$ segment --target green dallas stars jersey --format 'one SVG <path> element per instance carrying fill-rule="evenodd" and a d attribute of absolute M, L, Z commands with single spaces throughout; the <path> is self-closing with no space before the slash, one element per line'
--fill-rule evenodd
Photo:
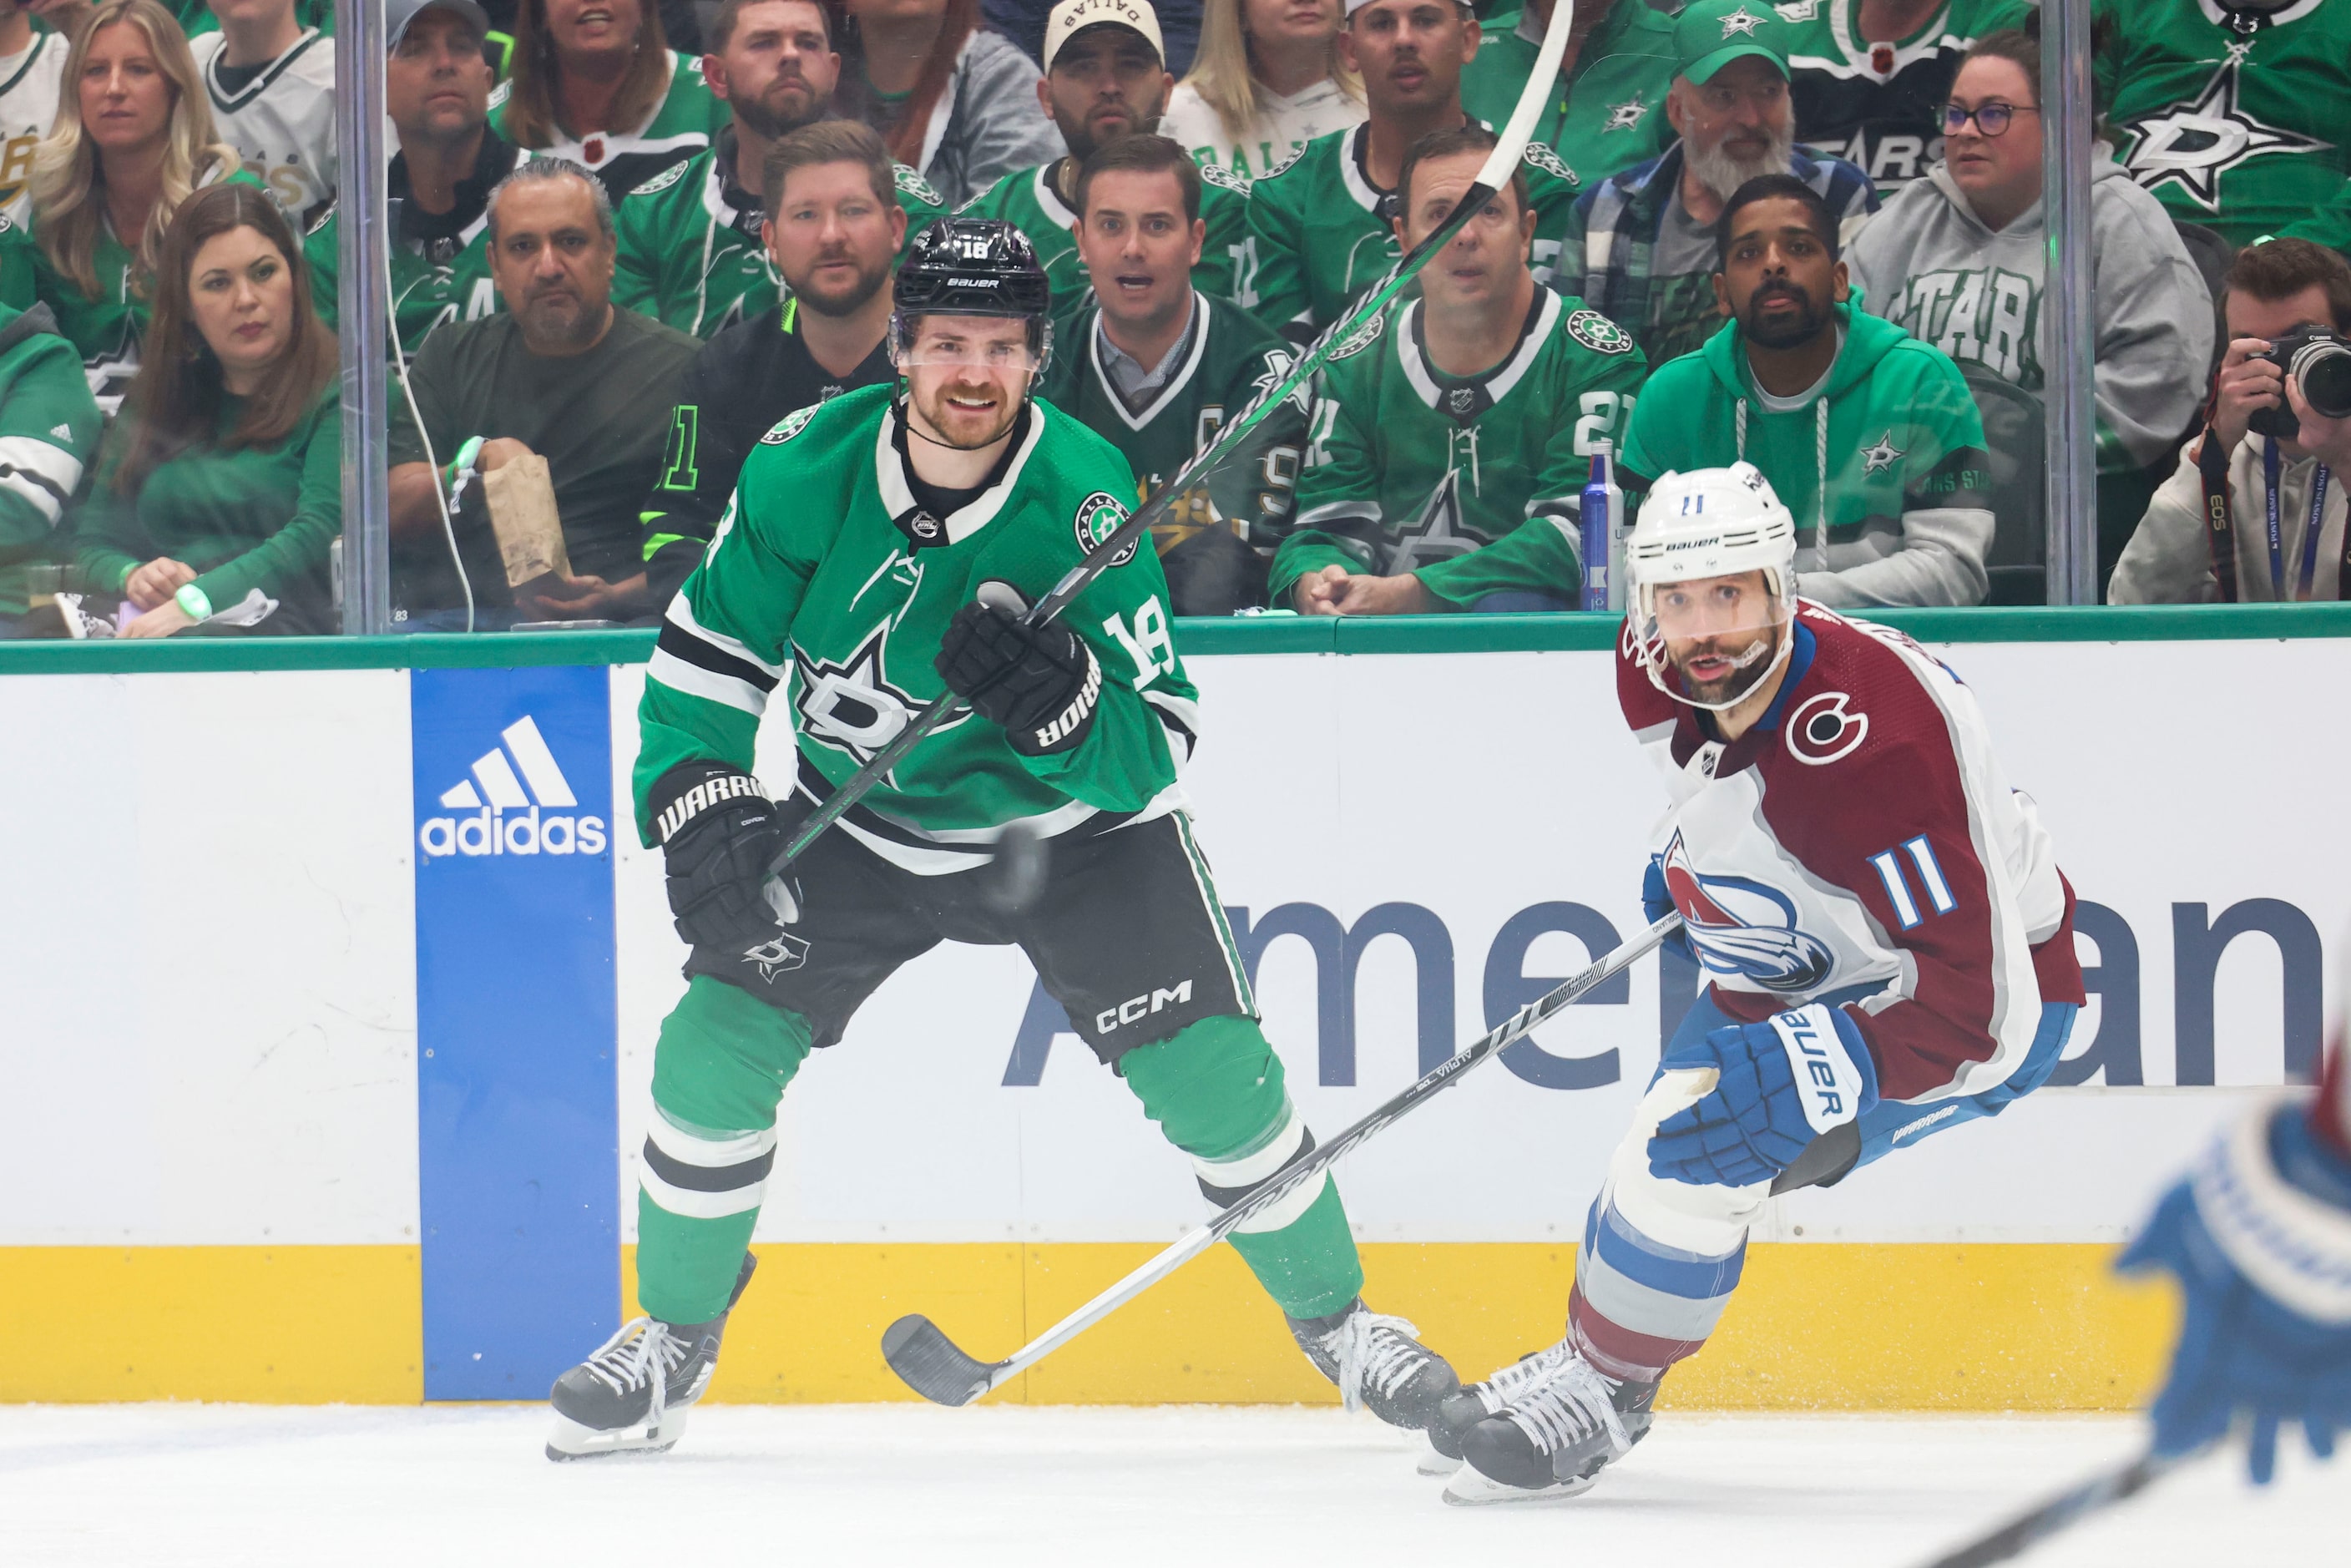
<path fill-rule="evenodd" d="M 2095 64 L 2096 96 L 2121 143 L 2118 157 L 2139 184 L 2158 196 L 2176 218 L 2211 226 L 2237 246 L 2310 218 L 2342 192 L 2351 162 L 2351 126 L 2344 109 L 2351 98 L 2351 4 L 2302 0 L 2269 14 L 2226 11 L 2210 0 L 2100 0 L 2096 12 L 2104 46 Z"/>
<path fill-rule="evenodd" d="M 759 236 L 763 217 L 758 196 L 737 183 L 731 126 L 716 147 L 663 171 L 632 191 L 615 209 L 617 248 L 612 292 L 614 303 L 653 316 L 670 327 L 706 340 L 778 304 L 785 291 Z M 947 212 L 940 193 L 910 167 L 893 164 L 897 200 L 907 216 L 907 240 Z"/>
<path fill-rule="evenodd" d="M 1249 239 L 1233 298 L 1267 325 L 1302 340 L 1319 333 L 1385 274 L 1400 255 L 1392 227 L 1378 211 L 1388 192 L 1372 183 L 1365 166 L 1368 123 L 1311 141 L 1296 159 L 1252 183 L 1249 206 Z M 1549 146 L 1531 141 L 1521 160 L 1537 223 L 1531 259 L 1538 282 L 1548 284 L 1582 180 Z"/>
<path fill-rule="evenodd" d="M 1034 601 L 1125 518 L 1134 479 L 1114 448 L 1048 404 L 1032 402 L 996 476 L 977 498 L 942 520 L 921 508 L 908 485 L 892 387 L 863 388 L 787 417 L 752 451 L 710 552 L 670 604 L 646 677 L 635 791 L 640 829 L 652 843 L 645 802 L 651 785 L 680 761 L 714 758 L 748 769 L 768 695 L 788 675 L 802 798 L 823 800 L 945 689 L 932 664 L 949 620 L 986 580 L 1005 580 Z M 1144 549 L 1096 579 L 1062 618 L 1099 661 L 1102 691 L 1092 730 L 1072 751 L 1029 758 L 1013 751 L 1000 727 L 970 713 L 933 731 L 840 826 L 869 849 L 917 873 L 962 868 L 977 835 L 1023 820 L 1046 835 L 1092 832 L 1167 813 L 1184 804 L 1176 776 L 1196 728 L 1196 695 L 1175 649 L 1157 557 Z"/>
<path fill-rule="evenodd" d="M 957 215 L 1008 221 L 1028 238 L 1048 275 L 1055 319 L 1065 327 L 1087 303 L 1091 284 L 1071 233 L 1079 219 L 1063 195 L 1062 178 L 1074 186 L 1075 162 L 1067 157 L 1007 175 L 959 209 Z M 1249 182 L 1220 168 L 1203 166 L 1200 215 L 1207 227 L 1201 259 L 1191 274 L 1196 289 L 1222 298 L 1236 298 L 1236 280 L 1248 243 Z"/>
<path fill-rule="evenodd" d="M 1163 487 L 1226 423 L 1289 371 L 1292 358 L 1289 344 L 1236 307 L 1195 291 L 1190 337 L 1171 351 L 1181 362 L 1143 409 L 1133 411 L 1114 389 L 1105 370 L 1098 307 L 1084 309 L 1059 350 L 1040 393 L 1048 402 L 1108 439 L 1123 455 L 1137 476 L 1137 504 Z M 1177 587 L 1179 613 L 1206 613 L 1211 607 L 1186 599 L 1184 559 L 1173 553 L 1207 529 L 1225 527 L 1262 555 L 1271 553 L 1290 524 L 1308 406 L 1304 390 L 1278 407 L 1191 492 L 1176 498 L 1153 531 L 1155 546 Z"/>
<path fill-rule="evenodd" d="M 1595 440 L 1621 441 L 1646 367 L 1632 337 L 1606 318 L 1548 289 L 1538 289 L 1520 343 L 1500 362 L 1481 375 L 1457 379 L 1428 361 L 1418 298 L 1393 308 L 1332 354 L 1311 426 L 1309 465 L 1299 484 L 1299 523 L 1276 556 L 1270 586 L 1272 601 L 1282 605 L 1298 578 L 1332 563 L 1385 576 L 1413 570 L 1432 594 L 1458 609 L 1496 590 L 1531 590 L 1563 596 L 1581 584 L 1575 519 Z"/>
<path fill-rule="evenodd" d="M 34 237 L 30 214 L 21 224 L 0 216 L 0 302 L 22 311 L 37 301 L 48 305 L 60 333 L 80 351 L 91 392 L 109 419 L 115 413 L 139 366 L 140 348 L 152 307 L 142 287 L 134 287 L 132 253 L 115 238 L 109 225 L 100 223 L 91 259 L 99 288 L 93 297 L 56 271 Z M 258 179 L 240 168 L 223 176 L 216 173 L 197 183 L 201 187 L 222 178 L 266 189 Z"/>
<path fill-rule="evenodd" d="M 1585 42 L 1570 79 L 1548 94 L 1531 139 L 1552 149 L 1588 190 L 1598 180 L 1658 155 L 1676 140 L 1663 105 L 1677 68 L 1672 17 L 1642 0 L 1613 0 L 1613 6 Z M 1529 80 L 1541 40 L 1542 25 L 1519 10 L 1489 21 L 1476 56 L 1462 68 L 1461 89 L 1465 111 L 1492 125 L 1504 124 Z"/>

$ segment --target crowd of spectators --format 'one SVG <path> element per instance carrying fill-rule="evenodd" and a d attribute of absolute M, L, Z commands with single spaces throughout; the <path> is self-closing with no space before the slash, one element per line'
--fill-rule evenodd
<path fill-rule="evenodd" d="M 1051 281 L 1056 350 L 1039 392 L 1118 446 L 1150 497 L 1452 210 L 1529 86 L 1552 5 L 1544 0 L 385 0 L 393 411 L 390 467 L 394 621 L 406 631 L 628 624 L 657 617 L 722 523 L 745 453 L 796 409 L 894 376 L 887 349 L 892 271 L 913 235 L 950 211 L 1005 220 L 1028 235 Z M 2028 0 L 1582 0 L 1514 177 L 1225 463 L 1169 498 L 1154 534 L 1178 612 L 1343 614 L 1573 609 L 1584 577 L 1580 494 L 1609 449 L 1631 504 L 1666 471 L 1751 461 L 1799 519 L 1799 591 L 1838 607 L 2038 602 L 2044 594 L 2048 271 L 2039 15 Z M 334 631 L 342 462 L 335 329 L 343 304 L 331 0 L 0 0 L 0 636 Z M 2093 0 L 2095 128 L 2086 254 L 2056 258 L 2091 286 L 2100 585 L 2114 603 L 2332 600 L 2350 594 L 2351 352 L 2326 361 L 2331 334 L 2351 334 L 2351 0 L 2192 7 L 2172 0 Z"/>

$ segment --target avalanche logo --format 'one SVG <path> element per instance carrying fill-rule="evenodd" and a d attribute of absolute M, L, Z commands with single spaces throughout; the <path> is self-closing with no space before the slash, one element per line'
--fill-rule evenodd
<path fill-rule="evenodd" d="M 1770 990 L 1798 994 L 1816 989 L 1831 972 L 1832 956 L 1825 945 L 1794 926 L 1795 906 L 1786 895 L 1765 883 L 1740 877 L 1700 875 L 1690 866 L 1682 837 L 1677 831 L 1664 854 L 1664 873 L 1668 891 L 1684 919 L 1686 931 L 1707 969 L 1718 975 L 1742 977 Z"/>
<path fill-rule="evenodd" d="M 579 800 L 534 721 L 528 714 L 501 732 L 502 747 L 496 746 L 473 762 L 469 775 L 441 794 L 438 805 L 455 815 L 434 816 L 420 823 L 419 846 L 427 859 L 464 856 L 602 855 L 607 850 L 607 827 L 601 817 L 573 813 Z"/>

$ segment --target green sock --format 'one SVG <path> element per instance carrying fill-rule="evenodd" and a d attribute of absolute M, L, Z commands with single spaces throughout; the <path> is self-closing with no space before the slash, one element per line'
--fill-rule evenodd
<path fill-rule="evenodd" d="M 1167 1040 L 1130 1051 L 1120 1059 L 1119 1069 L 1170 1143 L 1192 1156 L 1204 1184 L 1226 1192 L 1254 1186 L 1288 1162 L 1303 1144 L 1305 1130 L 1287 1095 L 1282 1064 L 1253 1019 L 1225 1017 L 1199 1020 Z M 1326 1176 L 1288 1197 L 1229 1239 L 1269 1294 L 1291 1317 L 1319 1317 L 1339 1311 L 1360 1293 L 1364 1277 L 1337 1185 Z"/>
<path fill-rule="evenodd" d="M 773 1154 L 776 1103 L 811 1047 L 807 1022 L 710 977 L 697 975 L 662 1028 L 652 1089 L 655 1111 L 641 1170 L 638 1263 L 639 1304 L 651 1317 L 679 1323 L 706 1322 L 725 1311 L 753 1230 Z"/>

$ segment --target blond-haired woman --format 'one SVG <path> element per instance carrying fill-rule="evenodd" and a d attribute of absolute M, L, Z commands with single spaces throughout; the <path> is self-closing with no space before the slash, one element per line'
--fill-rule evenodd
<path fill-rule="evenodd" d="M 647 179 L 703 152 L 728 120 L 728 111 L 704 81 L 700 60 L 669 49 L 655 0 L 519 0 L 509 77 L 490 97 L 490 128 L 516 146 L 574 161 L 596 174 L 615 204 Z"/>
<path fill-rule="evenodd" d="M 100 408 L 111 416 L 138 367 L 157 260 L 172 216 L 194 191 L 225 179 L 256 184 L 234 150 L 218 141 L 196 67 L 177 21 L 155 0 L 107 0 L 95 7 L 68 56 L 56 126 L 36 149 L 28 221 L 0 227 L 0 300 L 20 308 L 47 304 L 62 334 L 78 349 Z"/>
<path fill-rule="evenodd" d="M 1360 82 L 1340 59 L 1336 39 L 1344 23 L 1341 0 L 1205 0 L 1199 47 L 1190 71 L 1175 90 L 1158 131 L 1186 147 L 1198 163 L 1218 165 L 1243 178 L 1259 178 L 1286 164 L 1309 141 L 1354 126 L 1367 118 Z"/>

